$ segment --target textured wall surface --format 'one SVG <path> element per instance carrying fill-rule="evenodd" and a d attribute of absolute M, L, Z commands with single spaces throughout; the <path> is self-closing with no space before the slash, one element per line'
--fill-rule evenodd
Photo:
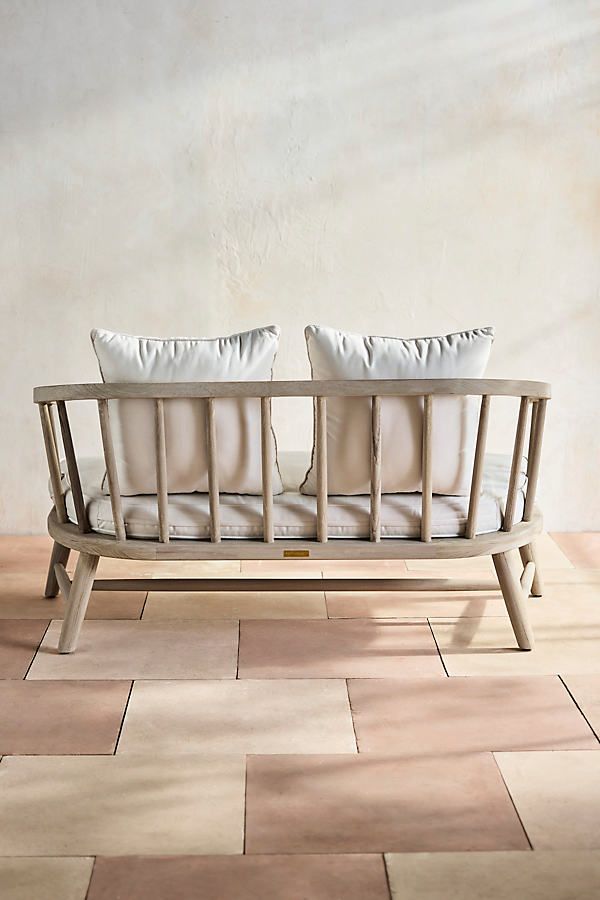
<path fill-rule="evenodd" d="M 0 531 L 41 532 L 48 506 L 42 444 L 30 390 L 34 384 L 98 379 L 88 335 L 92 326 L 152 335 L 214 335 L 274 322 L 284 329 L 276 377 L 304 377 L 308 372 L 302 329 L 309 321 L 364 332 L 410 336 L 495 324 L 497 333 L 490 375 L 549 379 L 554 386 L 545 451 L 543 495 L 547 524 L 554 529 L 600 528 L 598 389 L 600 370 L 600 154 L 599 149 L 600 3 L 587 0 L 369 0 L 53 0 L 0 0 L 0 233 L 1 359 Z M 310 411 L 286 408 L 277 412 L 281 445 L 309 444 Z M 95 410 L 78 415 L 77 437 L 86 451 L 95 444 Z M 497 446 L 507 437 L 501 423 L 493 438 Z"/>

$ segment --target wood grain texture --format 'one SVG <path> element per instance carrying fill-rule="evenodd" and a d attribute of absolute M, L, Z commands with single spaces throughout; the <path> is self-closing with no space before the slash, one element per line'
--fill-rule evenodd
<path fill-rule="evenodd" d="M 327 466 L 327 416 L 326 397 L 318 396 L 316 400 L 316 459 L 317 481 L 317 540 L 322 543 L 326 543 L 328 539 L 328 489 Z"/>
<path fill-rule="evenodd" d="M 487 379 L 366 380 L 321 381 L 197 382 L 183 383 L 98 383 L 40 386 L 35 388 L 33 394 L 35 403 L 72 400 L 98 399 L 173 398 L 245 397 L 336 396 L 422 396 L 427 393 L 454 396 L 458 395 L 525 396 L 535 399 L 551 397 L 551 387 L 547 383 L 535 381 Z"/>
<path fill-rule="evenodd" d="M 523 519 L 529 521 L 534 511 L 540 469 L 543 435 L 545 423 L 547 400 L 539 400 L 533 405 L 536 412 L 531 424 L 532 434 L 530 442 L 528 464 L 528 480 Z"/>
<path fill-rule="evenodd" d="M 482 487 L 485 458 L 485 451 L 488 427 L 490 406 L 490 395 L 482 395 L 481 402 L 478 429 L 469 499 L 468 517 L 464 537 L 471 538 L 475 536 L 477 525 L 477 518 Z"/>
<path fill-rule="evenodd" d="M 514 444 L 505 511 L 502 528 L 506 531 L 510 531 L 513 527 L 518 493 L 525 442 L 529 401 L 528 397 L 521 397 L 518 420 Z"/>
<path fill-rule="evenodd" d="M 221 540 L 219 492 L 217 444 L 215 410 L 214 399 L 207 399 L 206 405 L 207 443 L 208 477 L 209 496 L 210 528 L 211 541 L 218 544 Z"/>
<path fill-rule="evenodd" d="M 68 519 L 62 485 L 60 465 L 55 432 L 52 419 L 51 409 L 48 404 L 40 404 L 40 415 L 45 448 L 53 498 L 57 515 L 60 522 L 67 522 Z"/>
<path fill-rule="evenodd" d="M 164 400 L 158 398 L 155 402 L 155 446 L 158 515 L 159 533 L 159 540 L 164 543 L 169 542 L 168 484 L 166 446 L 166 435 L 164 409 Z"/>
<path fill-rule="evenodd" d="M 123 517 L 120 488 L 110 420 L 109 404 L 107 400 L 98 400 L 98 408 L 101 433 L 111 505 L 117 540 L 126 540 L 126 531 Z"/>
<path fill-rule="evenodd" d="M 422 461 L 421 517 L 421 541 L 426 542 L 431 541 L 432 500 L 432 395 L 425 395 L 423 401 Z"/>
<path fill-rule="evenodd" d="M 271 417 L 271 399 L 267 397 L 261 397 L 261 455 L 262 477 L 263 519 L 263 541 L 270 543 L 274 542 L 273 495 L 273 441 Z"/>
<path fill-rule="evenodd" d="M 381 503 L 382 469 L 381 411 L 381 397 L 373 396 L 371 402 L 372 406 L 371 415 L 371 474 L 370 497 L 370 540 L 376 542 L 381 540 Z"/>
<path fill-rule="evenodd" d="M 82 491 L 78 467 L 66 405 L 64 401 L 58 401 L 57 405 L 59 420 L 73 500 L 74 502 L 78 526 L 81 533 L 89 533 L 90 529 L 85 503 Z"/>

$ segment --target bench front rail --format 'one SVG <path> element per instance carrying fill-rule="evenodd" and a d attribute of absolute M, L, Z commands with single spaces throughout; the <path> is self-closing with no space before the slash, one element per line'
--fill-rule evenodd
<path fill-rule="evenodd" d="M 533 538 L 541 529 L 541 518 L 535 508 L 546 408 L 551 386 L 540 382 L 485 379 L 298 381 L 56 385 L 34 388 L 34 403 L 38 403 L 54 501 L 48 528 L 55 542 L 46 595 L 55 596 L 59 586 L 72 597 L 61 640 L 60 650 L 73 650 L 88 599 L 81 614 L 73 612 L 75 596 L 96 589 L 139 589 L 142 580 L 111 582 L 93 580 L 99 556 L 154 560 L 165 559 L 275 559 L 285 557 L 307 557 L 319 559 L 358 559 L 459 558 L 491 554 L 519 645 L 528 650 L 533 641 L 522 605 L 522 594 L 541 594 L 541 582 L 533 557 Z M 371 453 L 369 539 L 328 539 L 327 424 L 327 399 L 340 396 L 371 398 Z M 262 539 L 222 540 L 217 460 L 219 449 L 215 418 L 215 402 L 222 398 L 259 398 L 262 464 Z M 315 421 L 315 462 L 317 478 L 315 539 L 275 539 L 273 507 L 273 443 L 271 439 L 271 402 L 273 397 L 313 397 Z M 196 399 L 206 404 L 206 415 L 210 538 L 206 540 L 170 540 L 164 402 L 180 398 Z M 435 396 L 480 397 L 479 419 L 464 535 L 452 538 L 432 538 L 432 422 Z M 421 514 L 419 538 L 381 538 L 382 461 L 381 450 L 381 400 L 387 397 L 418 397 L 423 402 Z M 109 400 L 141 399 L 153 402 L 158 519 L 158 539 L 129 538 L 124 517 L 112 434 Z M 91 532 L 67 407 L 68 402 L 88 399 L 97 403 L 106 474 L 116 535 Z M 500 531 L 490 534 L 476 534 L 489 420 L 493 397 L 513 397 L 519 400 L 512 450 L 512 460 Z M 416 589 L 432 589 L 432 579 L 401 579 L 369 580 L 369 588 Z M 65 457 L 77 523 L 68 521 L 60 462 Z M 515 522 L 523 455 L 527 455 L 527 476 L 522 521 Z M 518 547 L 524 567 L 521 583 L 514 576 L 505 553 Z M 64 565 L 70 549 L 80 551 L 80 561 L 71 587 Z M 181 580 L 169 579 L 166 589 L 181 590 Z M 223 589 L 232 589 L 230 581 L 218 580 Z M 208 589 L 205 582 L 194 580 L 198 589 Z M 285 587 L 298 587 L 286 578 Z M 452 587 L 444 581 L 435 587 Z M 268 585 L 282 584 L 269 579 Z M 468 587 L 483 589 L 479 583 Z"/>

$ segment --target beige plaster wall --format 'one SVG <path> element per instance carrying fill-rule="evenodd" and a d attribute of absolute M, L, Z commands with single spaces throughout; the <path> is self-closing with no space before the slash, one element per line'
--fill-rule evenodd
<path fill-rule="evenodd" d="M 41 532 L 48 507 L 42 446 L 30 389 L 35 384 L 98 378 L 87 335 L 93 325 L 152 335 L 215 335 L 276 321 L 284 330 L 276 377 L 304 377 L 308 370 L 301 329 L 310 321 L 373 333 L 413 336 L 494 323 L 498 332 L 490 375 L 548 379 L 555 385 L 545 453 L 543 496 L 547 522 L 553 529 L 600 528 L 598 394 L 600 321 L 600 149 L 599 144 L 600 2 L 536 0 L 413 2 L 406 0 L 102 0 L 0 0 L 0 236 L 1 362 L 0 531 Z M 309 444 L 310 412 L 286 409 L 277 414 L 282 446 Z M 93 447 L 91 413 L 77 419 L 82 448 Z M 506 437 L 503 418 L 493 442 Z"/>

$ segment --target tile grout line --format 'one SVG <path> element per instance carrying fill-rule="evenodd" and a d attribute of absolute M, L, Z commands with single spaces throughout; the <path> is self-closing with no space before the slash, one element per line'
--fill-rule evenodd
<path fill-rule="evenodd" d="M 127 712 L 135 681 L 136 680 L 132 678 L 129 691 L 125 705 L 121 722 L 115 744 L 115 747 L 112 755 L 116 755 L 118 748 L 119 743 L 124 725 Z"/>
<path fill-rule="evenodd" d="M 517 817 L 529 845 L 530 850 L 533 851 L 534 849 L 533 845 L 516 804 L 505 778 L 497 759 L 494 751 L 490 751 L 495 764 Z"/>
<path fill-rule="evenodd" d="M 88 900 L 89 895 L 93 876 L 97 858 L 97 856 L 94 856 L 88 884 L 85 895 L 84 900 Z"/>
<path fill-rule="evenodd" d="M 596 731 L 587 717 L 563 678 L 559 673 L 557 676 L 560 681 L 563 685 L 565 689 L 583 718 L 598 741 L 600 742 L 600 735 Z"/>
<path fill-rule="evenodd" d="M 390 881 L 390 877 L 387 865 L 386 852 L 384 852 L 380 855 L 382 856 L 384 871 L 386 882 L 387 887 L 390 900 L 392 900 L 393 895 L 392 894 L 392 890 Z"/>
<path fill-rule="evenodd" d="M 357 736 L 353 713 L 349 690 L 349 678 L 344 678 L 346 690 L 350 714 L 354 737 L 355 743 L 356 753 L 359 754 L 359 744 Z"/>
<path fill-rule="evenodd" d="M 429 628 L 433 639 L 441 662 L 446 676 L 450 677 L 446 667 L 446 665 L 441 652 L 433 629 L 430 618 L 428 616 L 427 623 Z"/>
<path fill-rule="evenodd" d="M 14 679 L 17 680 L 26 680 L 28 674 L 34 662 L 38 652 L 45 637 L 51 625 L 53 620 L 50 619 L 45 629 L 33 654 L 26 671 L 22 679 Z"/>
<path fill-rule="evenodd" d="M 147 604 L 150 591 L 146 591 L 145 597 L 143 603 L 141 612 L 138 620 L 141 621 Z"/>

